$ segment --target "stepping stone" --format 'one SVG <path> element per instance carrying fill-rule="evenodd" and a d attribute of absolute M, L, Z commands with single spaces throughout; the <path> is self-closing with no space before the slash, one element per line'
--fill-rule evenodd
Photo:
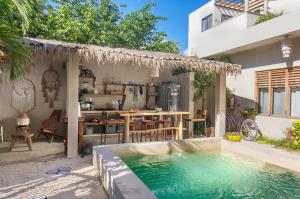
<path fill-rule="evenodd" d="M 71 167 L 65 166 L 66 167 L 61 167 L 57 169 L 60 171 L 70 171 L 71 169 Z"/>
<path fill-rule="evenodd" d="M 51 175 L 52 174 L 56 174 L 60 171 L 57 169 L 53 169 L 46 171 L 46 174 Z"/>
<path fill-rule="evenodd" d="M 70 171 L 66 170 L 65 171 L 61 170 L 62 171 L 58 171 L 57 174 L 58 175 L 66 175 L 70 173 Z"/>

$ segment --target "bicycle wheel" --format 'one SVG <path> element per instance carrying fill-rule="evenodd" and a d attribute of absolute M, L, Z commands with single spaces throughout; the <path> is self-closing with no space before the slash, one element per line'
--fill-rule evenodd
<path fill-rule="evenodd" d="M 250 141 L 254 141 L 258 138 L 259 132 L 258 126 L 257 125 L 255 121 L 250 119 L 246 119 L 242 124 L 240 128 L 240 132 L 242 137 L 243 137 L 243 139 Z"/>

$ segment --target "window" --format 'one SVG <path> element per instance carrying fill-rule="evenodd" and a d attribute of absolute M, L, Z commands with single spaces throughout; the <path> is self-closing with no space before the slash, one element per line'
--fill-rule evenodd
<path fill-rule="evenodd" d="M 285 101 L 285 90 L 282 88 L 274 88 L 273 91 L 273 107 L 272 114 L 275 115 L 280 115 L 278 116 L 284 115 Z"/>
<path fill-rule="evenodd" d="M 258 112 L 263 114 L 279 116 L 285 116 L 300 117 L 300 67 L 293 67 L 291 68 L 286 68 L 264 71 L 260 71 L 256 73 L 256 85 L 257 89 L 256 96 L 256 103 Z"/>
<path fill-rule="evenodd" d="M 202 32 L 203 32 L 211 28 L 212 28 L 213 19 L 213 15 L 211 13 L 210 15 L 202 19 Z"/>
<path fill-rule="evenodd" d="M 300 88 L 292 88 L 291 91 L 291 116 L 296 117 L 300 117 Z"/>
<path fill-rule="evenodd" d="M 221 22 L 223 22 L 233 17 L 230 15 L 222 14 L 221 17 Z"/>
<path fill-rule="evenodd" d="M 260 88 L 259 91 L 259 113 L 268 114 L 269 112 L 269 92 L 267 88 Z"/>

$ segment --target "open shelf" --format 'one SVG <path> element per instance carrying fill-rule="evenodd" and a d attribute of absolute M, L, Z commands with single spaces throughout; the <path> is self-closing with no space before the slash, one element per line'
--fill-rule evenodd
<path fill-rule="evenodd" d="M 112 96 L 126 96 L 123 94 L 83 94 L 84 96 L 95 97 Z"/>

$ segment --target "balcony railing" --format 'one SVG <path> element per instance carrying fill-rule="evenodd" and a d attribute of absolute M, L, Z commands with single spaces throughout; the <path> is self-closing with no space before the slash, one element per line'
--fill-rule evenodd
<path fill-rule="evenodd" d="M 231 9 L 243 12 L 248 12 L 246 11 L 259 13 L 263 14 L 268 12 L 267 11 L 268 0 L 215 0 L 215 5 L 221 7 L 229 9 Z"/>

